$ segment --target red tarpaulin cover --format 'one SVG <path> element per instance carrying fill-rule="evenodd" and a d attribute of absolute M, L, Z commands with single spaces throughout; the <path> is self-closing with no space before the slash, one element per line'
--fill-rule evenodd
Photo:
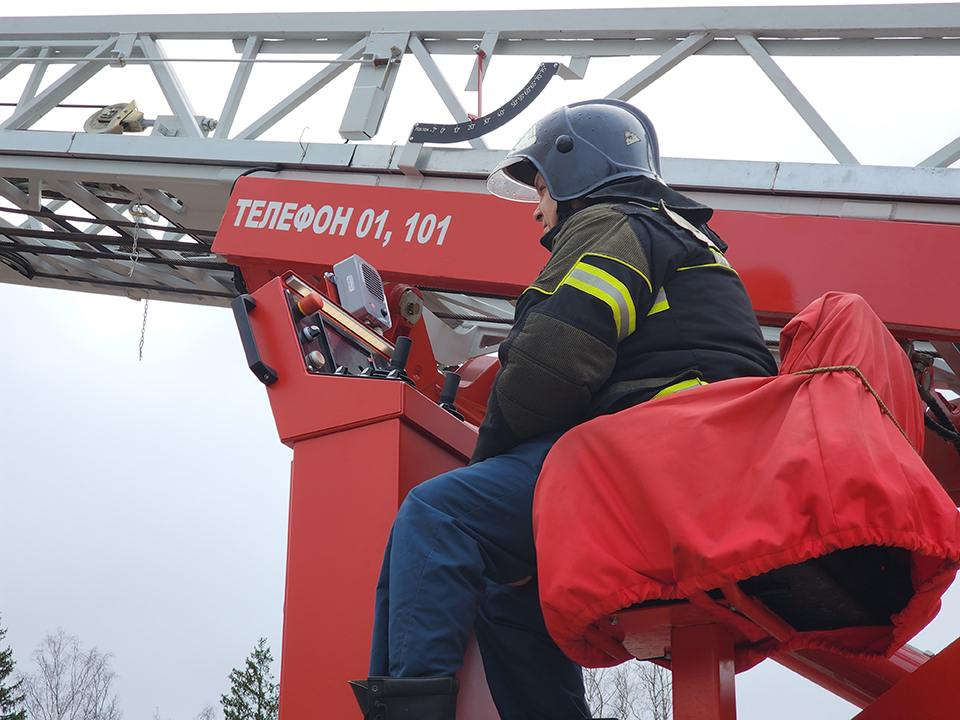
<path fill-rule="evenodd" d="M 931 620 L 939 609 L 941 596 L 955 576 L 960 558 L 960 513 L 922 461 L 923 419 L 913 373 L 906 355 L 861 296 L 830 292 L 802 311 L 781 331 L 781 374 L 772 378 L 739 378 L 685 391 L 585 423 L 564 435 L 549 454 L 538 483 L 534 511 L 541 602 L 549 631 L 567 655 L 584 666 L 610 666 L 630 656 L 610 657 L 610 641 L 596 644 L 596 633 L 614 635 L 608 615 L 648 600 L 683 598 L 845 548 L 868 544 L 910 549 L 914 597 L 888 626 L 797 633 L 785 641 L 737 648 L 737 669 L 745 669 L 773 651 L 814 647 L 855 654 L 891 654 Z M 833 366 L 856 366 L 894 419 L 885 415 L 879 402 L 854 370 L 835 370 L 814 374 L 795 373 Z"/>

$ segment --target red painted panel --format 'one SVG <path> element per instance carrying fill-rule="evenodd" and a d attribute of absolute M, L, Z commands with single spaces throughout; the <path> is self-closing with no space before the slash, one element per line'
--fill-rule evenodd
<path fill-rule="evenodd" d="M 960 640 L 957 640 L 905 678 L 858 715 L 854 720 L 953 720 L 958 717 L 960 704 L 957 698 L 956 680 L 960 673 Z"/>
<path fill-rule="evenodd" d="M 216 239 L 217 251 L 244 267 L 245 258 L 257 260 L 280 271 L 305 267 L 328 269 L 334 263 L 356 253 L 378 268 L 385 281 L 403 282 L 428 287 L 452 288 L 489 293 L 516 294 L 530 282 L 549 255 L 538 243 L 538 225 L 532 220 L 532 205 L 509 202 L 484 194 L 240 177 L 229 202 Z"/>
<path fill-rule="evenodd" d="M 254 288 L 289 269 L 307 279 L 325 272 L 336 262 L 356 252 L 378 268 L 385 279 L 431 288 L 516 296 L 531 282 L 548 257 L 538 242 L 540 227 L 531 218 L 532 205 L 508 202 L 485 194 L 244 177 L 236 183 L 213 248 L 241 267 L 249 285 Z M 780 322 L 829 289 L 862 293 L 887 323 L 908 336 L 960 340 L 960 313 L 955 312 L 955 269 L 960 262 L 960 230 L 956 226 L 892 221 L 718 211 L 712 224 L 731 245 L 730 258 L 743 277 L 759 315 L 767 321 Z"/>
<path fill-rule="evenodd" d="M 887 325 L 918 337 L 960 336 L 960 314 L 956 309 L 956 268 L 960 260 L 960 230 L 957 226 L 855 219 L 719 211 L 711 224 L 730 244 L 729 258 L 743 278 L 758 314 L 769 319 L 786 319 L 829 290 L 853 291 L 864 296 Z"/>

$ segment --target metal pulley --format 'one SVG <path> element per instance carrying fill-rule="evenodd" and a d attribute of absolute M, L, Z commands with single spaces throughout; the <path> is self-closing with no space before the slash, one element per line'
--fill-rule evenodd
<path fill-rule="evenodd" d="M 125 132 L 142 132 L 150 123 L 145 123 L 143 113 L 137 109 L 136 100 L 125 103 L 119 103 L 106 106 L 89 117 L 84 124 L 84 132 L 98 134 L 121 134 Z"/>

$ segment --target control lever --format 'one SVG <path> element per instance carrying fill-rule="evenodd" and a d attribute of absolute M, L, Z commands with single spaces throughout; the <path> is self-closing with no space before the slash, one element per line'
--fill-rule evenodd
<path fill-rule="evenodd" d="M 393 352 L 389 364 L 390 369 L 386 375 L 386 379 L 397 380 L 401 380 L 415 387 L 413 380 L 406 374 L 405 370 L 412 344 L 411 338 L 404 336 L 400 336 L 396 338 Z"/>
<path fill-rule="evenodd" d="M 447 371 L 444 375 L 444 382 L 438 405 L 460 420 L 464 419 L 464 415 L 456 409 L 454 403 L 459 387 L 461 377 L 456 371 Z"/>

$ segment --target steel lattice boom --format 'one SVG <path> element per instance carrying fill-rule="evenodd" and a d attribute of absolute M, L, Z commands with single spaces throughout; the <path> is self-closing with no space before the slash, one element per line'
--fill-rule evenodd
<path fill-rule="evenodd" d="M 418 103 L 391 96 L 398 75 L 414 60 L 456 123 L 469 118 L 452 84 L 463 83 L 470 92 L 481 90 L 489 66 L 500 58 L 560 59 L 559 84 L 589 78 L 592 63 L 616 57 L 620 75 L 604 72 L 607 96 L 629 100 L 691 56 L 741 56 L 752 60 L 836 160 L 836 165 L 667 158 L 664 164 L 667 180 L 720 208 L 801 214 L 960 223 L 960 170 L 947 169 L 960 158 L 960 137 L 912 167 L 865 166 L 784 71 L 778 57 L 839 57 L 960 56 L 960 14 L 952 3 L 902 6 L 768 7 L 566 11 L 340 13 L 6 18 L 0 26 L 0 82 L 12 108 L 0 124 L 0 281 L 223 305 L 237 292 L 233 269 L 210 251 L 210 242 L 235 177 L 251 171 L 299 173 L 345 182 L 436 187 L 483 191 L 479 181 L 502 156 L 481 137 L 457 147 L 374 143 L 388 107 L 403 113 L 407 128 L 426 118 L 418 117 Z M 147 134 L 88 134 L 64 108 L 98 108 L 88 93 L 107 67 L 115 94 L 132 97 L 149 76 L 171 111 L 149 120 Z M 338 113 L 340 142 L 305 142 L 295 137 L 262 139 L 316 94 L 346 72 L 354 73 L 353 87 Z M 177 73 L 186 61 L 236 66 L 223 104 L 200 113 Z M 255 65 L 311 65 L 317 72 L 290 93 L 272 98 L 248 97 L 248 82 Z M 469 77 L 452 78 L 440 66 L 450 55 L 471 60 Z M 239 108 L 258 105 L 253 121 L 236 123 Z M 189 41 L 201 50 L 172 52 L 165 44 L 185 48 Z M 209 56 L 209 44 L 219 42 L 225 53 Z M 66 69 L 47 84 L 47 72 Z"/>

